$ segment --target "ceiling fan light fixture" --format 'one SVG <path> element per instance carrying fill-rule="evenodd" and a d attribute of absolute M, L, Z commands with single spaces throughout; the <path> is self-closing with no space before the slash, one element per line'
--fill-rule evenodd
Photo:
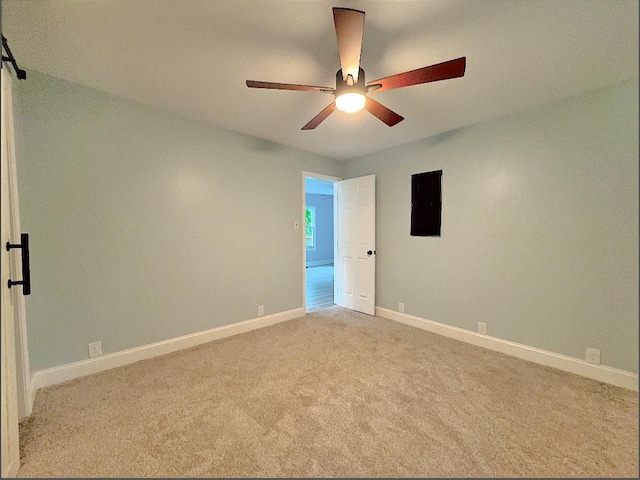
<path fill-rule="evenodd" d="M 363 109 L 366 103 L 366 90 L 365 75 L 364 71 L 360 67 L 357 83 L 350 73 L 344 81 L 341 69 L 337 71 L 336 76 L 335 104 L 338 110 L 349 113 L 354 113 Z"/>
<path fill-rule="evenodd" d="M 336 106 L 338 110 L 349 113 L 354 113 L 360 111 L 365 105 L 366 101 L 366 97 L 362 93 L 358 92 L 345 92 L 336 97 Z"/>
<path fill-rule="evenodd" d="M 313 130 L 337 109 L 349 113 L 354 113 L 364 109 L 390 127 L 392 127 L 405 119 L 367 95 L 371 93 L 456 78 L 464 76 L 466 65 L 466 56 L 378 79 L 368 84 L 366 83 L 364 70 L 360 67 L 365 13 L 359 10 L 348 8 L 334 7 L 333 12 L 340 64 L 340 68 L 336 74 L 335 90 L 327 87 L 246 80 L 247 87 L 283 90 L 312 91 L 333 94 L 334 100 L 302 127 L 302 130 Z"/>

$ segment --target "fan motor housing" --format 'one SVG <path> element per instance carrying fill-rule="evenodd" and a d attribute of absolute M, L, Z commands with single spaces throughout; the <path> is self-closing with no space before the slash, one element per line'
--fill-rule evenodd
<path fill-rule="evenodd" d="M 343 79 L 343 73 L 341 68 L 336 74 L 336 85 L 335 94 L 336 98 L 342 94 L 350 92 L 357 93 L 361 93 L 362 95 L 366 95 L 366 87 L 365 74 L 363 69 L 359 67 L 358 79 L 357 83 L 353 83 L 352 85 L 348 85 L 348 81 Z"/>

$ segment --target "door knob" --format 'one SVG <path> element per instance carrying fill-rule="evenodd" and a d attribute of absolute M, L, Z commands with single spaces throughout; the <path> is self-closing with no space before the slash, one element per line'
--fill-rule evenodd
<path fill-rule="evenodd" d="M 376 254 L 376 251 L 368 250 L 367 253 L 368 256 L 371 256 L 372 254 Z"/>

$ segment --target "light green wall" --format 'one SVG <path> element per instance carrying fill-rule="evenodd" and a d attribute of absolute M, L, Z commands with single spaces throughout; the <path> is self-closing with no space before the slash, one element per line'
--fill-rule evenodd
<path fill-rule="evenodd" d="M 341 177 L 343 164 L 330 159 L 178 117 L 29 70 L 27 82 L 15 82 L 16 108 L 16 136 L 22 228 L 31 235 L 32 296 L 26 298 L 31 366 L 34 371 L 88 358 L 87 342 L 101 340 L 104 354 L 256 317 L 258 304 L 264 304 L 266 314 L 302 307 L 302 232 L 293 228 L 294 221 L 301 221 L 302 170 Z"/>
<path fill-rule="evenodd" d="M 603 364 L 638 372 L 638 82 L 620 84 L 343 163 L 175 116 L 32 71 L 27 82 L 14 82 L 18 170 L 23 231 L 31 233 L 33 294 L 27 298 L 28 336 L 33 371 L 87 358 L 87 342 L 102 340 L 104 354 L 256 317 L 257 305 L 264 304 L 266 314 L 301 307 L 302 243 L 292 223 L 300 219 L 302 170 L 348 178 L 373 173 L 377 174 L 377 305 L 394 310 L 403 301 L 409 314 L 476 331 L 478 321 L 486 322 L 490 335 L 583 359 L 587 346 L 601 349 Z M 410 174 L 443 169 L 442 238 L 409 237 Z"/>
<path fill-rule="evenodd" d="M 486 322 L 489 335 L 584 359 L 586 347 L 600 348 L 603 364 L 637 373 L 638 369 L 638 84 L 636 80 L 589 92 L 547 105 L 374 154 L 347 163 L 345 179 L 373 173 L 377 175 L 377 305 L 394 310 L 403 301 L 407 313 L 476 332 L 478 321 Z M 442 238 L 410 237 L 410 174 L 443 169 Z"/>

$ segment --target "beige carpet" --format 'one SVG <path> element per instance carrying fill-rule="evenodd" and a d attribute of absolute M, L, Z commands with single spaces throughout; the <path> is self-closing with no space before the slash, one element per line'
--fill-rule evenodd
<path fill-rule="evenodd" d="M 33 415 L 21 425 L 23 463 L 19 476 L 92 477 L 134 476 L 183 477 L 239 476 L 460 477 L 603 477 L 638 476 L 638 394 L 472 346 L 403 325 L 334 307 L 302 318 L 157 359 L 149 360 L 38 391 Z"/>

